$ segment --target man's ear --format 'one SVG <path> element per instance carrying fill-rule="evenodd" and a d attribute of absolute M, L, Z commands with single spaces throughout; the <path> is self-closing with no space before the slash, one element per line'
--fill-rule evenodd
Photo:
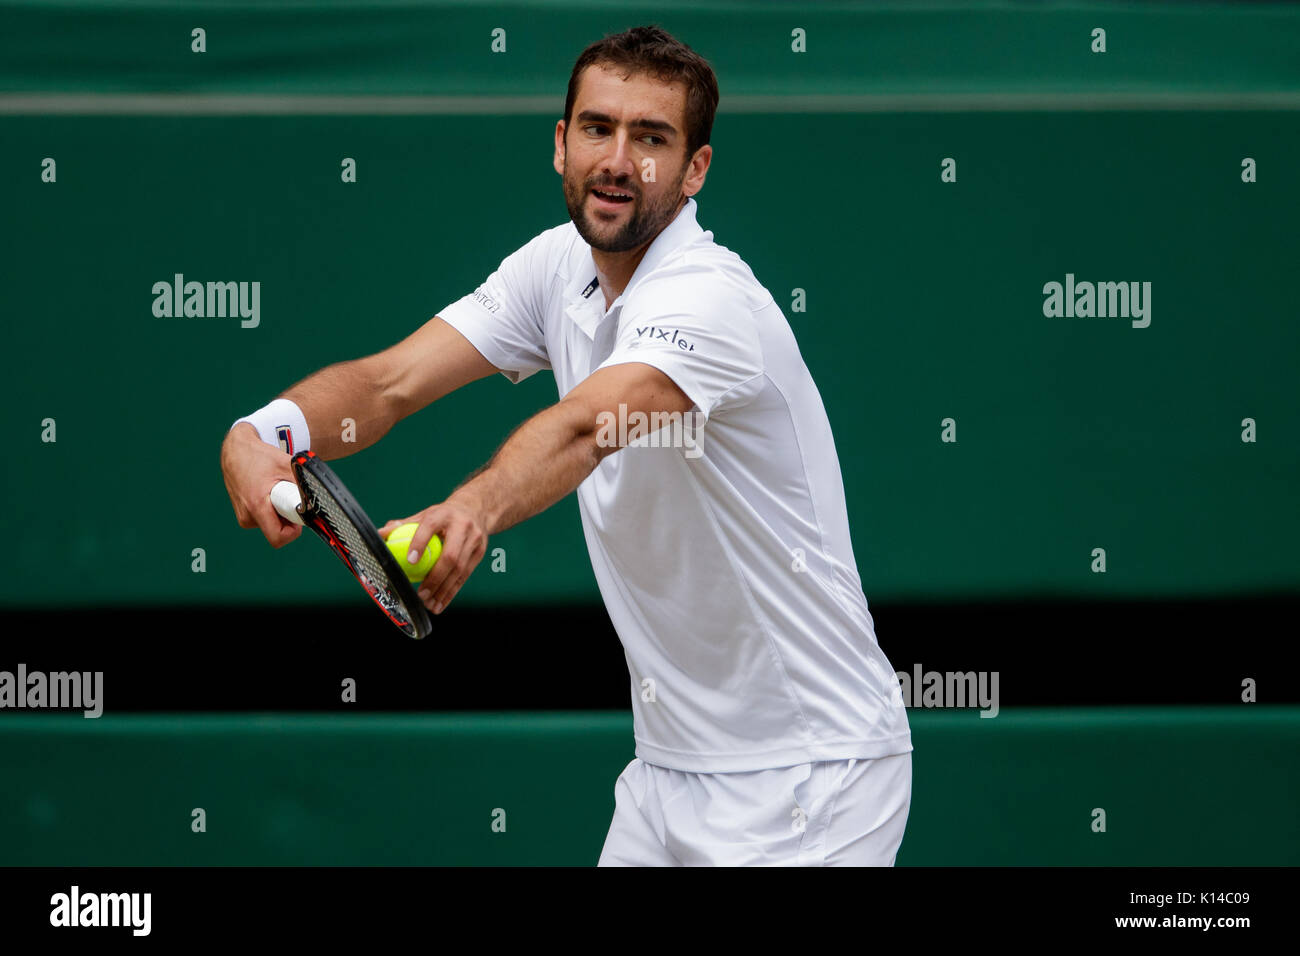
<path fill-rule="evenodd" d="M 563 176 L 564 166 L 565 138 L 565 124 L 562 119 L 557 122 L 555 137 L 555 149 L 553 159 L 553 166 L 557 173 Z"/>
<path fill-rule="evenodd" d="M 712 148 L 709 144 L 700 148 L 692 159 L 687 174 L 684 178 L 683 193 L 688 197 L 696 195 L 703 187 L 712 156 Z"/>

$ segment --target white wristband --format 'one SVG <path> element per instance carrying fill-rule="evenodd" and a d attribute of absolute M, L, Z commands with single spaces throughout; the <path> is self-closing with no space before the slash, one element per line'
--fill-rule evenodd
<path fill-rule="evenodd" d="M 248 416 L 238 419 L 231 427 L 245 422 L 253 425 L 264 442 L 279 447 L 288 455 L 307 450 L 310 446 L 310 436 L 306 420 L 300 408 L 291 400 L 279 398 Z"/>

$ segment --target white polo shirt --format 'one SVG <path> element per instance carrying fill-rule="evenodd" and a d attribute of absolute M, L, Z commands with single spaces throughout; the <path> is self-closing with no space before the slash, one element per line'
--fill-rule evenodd
<path fill-rule="evenodd" d="M 576 490 L 588 548 L 600 592 L 625 650 L 630 676 L 637 757 L 654 765 L 695 772 L 753 771 L 823 760 L 881 757 L 911 751 L 910 729 L 893 668 L 879 647 L 853 555 L 840 467 L 824 406 L 783 312 L 744 262 L 698 225 L 693 197 L 651 244 L 623 293 L 605 310 L 590 248 L 570 221 L 541 233 L 505 259 L 479 288 L 438 312 L 514 383 L 550 367 L 562 398 L 597 368 L 637 361 L 663 370 L 694 403 L 704 428 L 671 447 L 664 433 L 608 456 Z"/>

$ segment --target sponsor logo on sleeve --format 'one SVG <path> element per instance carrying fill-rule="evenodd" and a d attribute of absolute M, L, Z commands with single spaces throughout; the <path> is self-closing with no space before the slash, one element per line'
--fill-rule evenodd
<path fill-rule="evenodd" d="M 490 313 L 495 314 L 500 311 L 501 306 L 500 302 L 490 295 L 482 285 L 472 293 L 472 298 L 485 308 Z"/>
<path fill-rule="evenodd" d="M 656 344 L 661 340 L 675 346 L 684 351 L 694 351 L 695 346 L 680 334 L 680 329 L 669 329 L 649 326 L 635 328 L 638 340 L 645 338 L 646 340 Z"/>

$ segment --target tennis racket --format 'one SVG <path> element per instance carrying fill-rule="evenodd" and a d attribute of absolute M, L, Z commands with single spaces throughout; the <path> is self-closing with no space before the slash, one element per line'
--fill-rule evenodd
<path fill-rule="evenodd" d="M 297 482 L 280 481 L 272 488 L 270 499 L 277 512 L 286 520 L 311 528 L 343 562 L 390 621 L 411 638 L 422 639 L 432 631 L 432 621 L 426 609 L 374 525 L 334 472 L 313 451 L 294 454 L 290 463 Z"/>

